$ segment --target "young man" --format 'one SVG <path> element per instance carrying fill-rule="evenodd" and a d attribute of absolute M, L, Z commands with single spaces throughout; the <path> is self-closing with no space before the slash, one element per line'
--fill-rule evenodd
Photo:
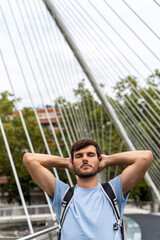
<path fill-rule="evenodd" d="M 97 143 L 90 139 L 81 139 L 74 143 L 71 149 L 71 158 L 64 158 L 57 156 L 42 154 L 38 154 L 26 153 L 23 158 L 24 164 L 35 182 L 49 195 L 59 221 L 60 216 L 61 204 L 68 185 L 57 179 L 53 175 L 47 168 L 54 167 L 66 168 L 78 176 L 78 182 L 74 190 L 74 196 L 71 204 L 67 212 L 63 225 L 61 233 L 61 240 L 115 240 L 115 232 L 113 229 L 113 225 L 116 221 L 114 213 L 109 201 L 103 192 L 97 177 L 97 173 L 102 171 L 105 167 L 116 165 L 127 165 L 122 174 L 110 181 L 116 193 L 121 216 L 123 215 L 123 211 L 127 200 L 129 191 L 142 179 L 150 165 L 153 157 L 151 151 L 132 151 L 114 154 L 115 155 L 102 155 L 99 147 Z M 118 239 L 121 239 L 121 233 L 119 228 L 118 233 Z"/>

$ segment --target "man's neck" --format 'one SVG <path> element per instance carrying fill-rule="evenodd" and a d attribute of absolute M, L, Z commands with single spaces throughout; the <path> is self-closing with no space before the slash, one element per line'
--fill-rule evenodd
<path fill-rule="evenodd" d="M 78 177 L 78 186 L 84 188 L 92 188 L 96 187 L 98 183 L 98 178 L 96 174 L 95 176 L 87 178 L 84 178 Z"/>

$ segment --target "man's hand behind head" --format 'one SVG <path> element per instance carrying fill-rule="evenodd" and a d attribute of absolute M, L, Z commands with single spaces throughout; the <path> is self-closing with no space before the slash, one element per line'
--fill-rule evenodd
<path fill-rule="evenodd" d="M 65 158 L 68 162 L 68 169 L 71 173 L 75 174 L 73 163 L 71 158 L 69 157 L 70 158 Z"/>
<path fill-rule="evenodd" d="M 101 156 L 99 158 L 99 163 L 98 172 L 101 172 L 105 167 L 106 169 L 107 163 L 107 159 L 108 155 L 101 154 Z"/>

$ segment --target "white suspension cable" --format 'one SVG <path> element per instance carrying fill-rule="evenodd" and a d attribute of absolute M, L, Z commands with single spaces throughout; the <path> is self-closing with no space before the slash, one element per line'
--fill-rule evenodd
<path fill-rule="evenodd" d="M 152 0 L 157 4 L 160 8 L 160 4 L 155 0 Z"/>
<path fill-rule="evenodd" d="M 132 136 L 132 138 L 135 144 L 135 147 L 136 145 L 138 149 L 150 149 L 150 147 L 147 142 L 144 142 L 143 136 L 139 133 L 140 132 L 136 133 L 137 129 L 132 129 L 132 119 L 129 119 L 128 117 L 127 122 L 131 124 L 128 124 L 128 130 L 129 130 L 128 132 L 129 136 Z M 126 121 L 124 109 L 120 110 L 122 109 L 117 110 L 122 112 L 120 114 L 119 116 L 123 123 L 124 122 L 126 125 Z M 159 159 L 159 157 L 153 150 L 154 155 L 154 159 L 155 157 L 156 159 L 157 160 L 158 157 Z M 158 161 L 153 161 L 155 162 L 153 164 L 152 162 L 151 169 L 153 165 L 155 163 L 157 166 L 158 168 L 157 162 Z"/>
<path fill-rule="evenodd" d="M 144 149 L 152 149 L 154 154 L 154 158 L 155 156 L 156 160 L 159 159 L 160 155 L 160 151 L 159 153 L 157 148 L 157 154 L 155 148 L 152 148 L 152 145 L 154 145 L 154 142 L 152 142 L 152 139 L 148 140 L 148 142 L 144 140 L 144 136 L 141 133 L 141 131 L 137 132 L 137 129 L 140 125 L 137 123 L 137 128 L 135 128 L 133 130 L 132 127 L 133 123 L 135 123 L 135 119 L 131 117 L 132 118 L 127 118 L 127 122 L 126 123 L 125 109 L 120 109 L 123 107 L 118 107 L 118 111 L 120 111 L 120 115 L 118 112 L 118 114 L 120 118 L 124 124 L 128 124 L 128 129 L 130 129 L 131 133 L 127 132 L 130 136 L 130 133 L 133 139 L 135 138 L 134 143 L 136 144 L 138 139 L 140 150 L 143 146 Z M 113 102 L 114 106 L 116 103 Z M 157 164 L 157 161 L 154 162 Z M 118 106 L 117 104 L 116 108 Z M 148 145 L 151 144 L 151 146 Z M 152 169 L 152 164 L 151 167 Z M 148 136 L 147 137 L 148 139 Z M 158 168 L 158 165 L 157 166 Z"/>
<path fill-rule="evenodd" d="M 19 193 L 21 200 L 24 210 L 26 217 L 30 232 L 33 234 L 34 233 L 32 225 L 28 211 L 26 205 L 25 201 L 21 187 L 17 173 L 16 169 L 12 156 L 9 146 L 6 136 L 3 126 L 1 118 L 0 119 L 0 127 L 5 145 L 7 152 L 10 162 L 14 176 L 15 180 Z"/>
<path fill-rule="evenodd" d="M 122 0 L 125 5 L 131 10 L 142 23 L 151 31 L 154 35 L 155 36 L 160 40 L 160 36 L 158 36 L 154 30 L 139 16 L 128 3 L 124 0 Z"/>
<path fill-rule="evenodd" d="M 105 3 L 111 10 L 118 18 L 122 23 L 123 21 L 123 23 L 136 37 L 147 49 L 159 62 L 160 60 L 160 58 L 152 51 L 150 47 L 148 47 L 148 46 L 138 35 L 127 23 L 128 22 L 124 21 L 122 17 L 120 17 L 120 15 L 111 7 L 109 3 L 108 3 L 104 0 L 103 0 Z"/>
<path fill-rule="evenodd" d="M 77 113 L 76 117 L 77 119 L 78 124 L 79 122 L 78 126 L 79 125 L 82 132 L 83 132 L 84 128 L 88 127 L 87 126 L 88 119 L 87 119 L 84 110 L 83 112 L 82 99 L 80 104 L 80 101 L 79 104 L 77 111 L 76 109 Z M 80 74 L 78 74 L 80 70 L 81 72 L 81 76 L 82 76 L 83 72 L 83 70 L 78 68 L 80 67 L 79 66 L 75 58 L 74 57 L 74 62 L 75 72 L 76 72 L 78 73 L 75 76 L 74 81 L 73 81 L 72 82 L 73 86 L 75 84 L 73 83 L 75 82 L 77 86 L 79 85 L 79 81 L 82 79 L 80 78 L 79 80 L 79 76 Z M 81 137 L 82 139 L 82 134 Z"/>
<path fill-rule="evenodd" d="M 71 133 L 73 134 L 73 138 L 74 136 L 69 120 L 68 122 L 68 114 L 67 116 L 66 111 L 64 107 L 65 118 L 66 117 L 68 124 L 69 122 L 69 126 Z M 72 118 L 72 114 L 70 114 L 71 116 L 72 122 L 74 124 L 72 124 L 74 128 L 75 123 L 74 123 Z M 51 30 L 52 29 L 50 21 L 48 21 L 50 25 Z M 62 114 L 63 120 L 64 118 Z M 61 78 L 62 77 L 58 78 L 61 79 Z M 77 133 L 77 131 L 74 132 Z M 60 107 L 59 104 L 58 106 Z M 52 55 L 51 57 L 53 57 Z M 50 50 L 50 52 L 51 52 L 51 51 Z M 52 87 L 52 89 L 53 89 L 53 88 Z M 57 87 L 57 89 L 58 89 L 58 88 Z M 67 129 L 66 128 L 66 130 L 67 130 Z M 75 139 L 74 138 L 74 140 L 75 140 Z"/>
<path fill-rule="evenodd" d="M 101 122 L 100 120 L 101 124 L 101 132 L 102 146 L 102 152 L 105 153 L 104 142 L 104 124 L 103 111 L 103 107 L 104 106 L 100 105 L 100 112 Z"/>
<path fill-rule="evenodd" d="M 49 98 L 53 111 L 55 114 L 56 120 L 58 124 L 58 126 L 62 135 L 63 140 L 65 144 L 68 154 L 68 155 L 70 154 L 67 142 L 66 141 L 65 137 L 63 133 L 61 125 L 55 109 L 53 105 L 49 91 L 45 80 L 41 70 L 40 67 L 39 68 L 39 69 L 41 73 L 43 82 Z M 41 97 L 41 99 L 43 103 L 44 108 L 48 116 L 48 111 L 46 107 L 45 106 L 44 102 L 40 89 L 36 80 L 36 78 L 34 78 L 35 80 L 38 91 Z M 39 66 L 35 51 L 34 50 L 33 45 L 32 47 L 32 42 L 30 40 L 30 44 L 31 44 L 33 52 L 37 62 L 38 67 Z M 49 118 L 49 122 L 53 135 L 55 135 L 55 129 L 54 129 L 52 124 Z M 48 79 L 50 79 L 49 74 L 50 73 L 46 70 L 46 74 L 47 74 Z M 45 69 L 46 69 L 46 64 L 45 66 L 44 60 L 43 62 Z M 40 53 L 41 53 L 40 48 L 38 48 Z M 41 54 L 42 59 L 43 61 L 43 58 Z M 48 60 L 47 63 L 49 63 Z M 38 41 L 37 42 L 38 44 Z"/>
<path fill-rule="evenodd" d="M 117 165 L 114 172 L 114 178 L 117 176 L 118 172 L 118 170 L 119 166 Z M 119 152 L 118 150 L 119 153 L 122 152 L 123 144 L 124 146 L 123 140 L 120 145 Z"/>

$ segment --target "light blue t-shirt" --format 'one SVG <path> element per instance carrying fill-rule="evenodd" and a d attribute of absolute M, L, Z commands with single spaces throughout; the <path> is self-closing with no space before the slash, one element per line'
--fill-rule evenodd
<path fill-rule="evenodd" d="M 113 210 L 109 201 L 101 189 L 100 182 L 96 187 L 88 189 L 79 187 L 78 185 L 75 186 L 74 195 L 72 202 L 67 212 L 63 225 L 61 233 L 61 240 L 114 240 L 116 230 L 115 232 L 113 229 L 113 224 L 117 222 L 114 214 Z M 54 197 L 54 199 L 50 198 L 58 220 L 60 219 L 61 204 L 64 194 L 66 190 L 69 186 L 56 178 L 56 187 Z M 116 193 L 121 216 L 123 216 L 123 212 L 129 193 L 124 198 L 120 182 L 120 175 L 110 181 Z M 119 229 L 119 235 L 118 239 L 121 240 L 121 234 Z"/>

